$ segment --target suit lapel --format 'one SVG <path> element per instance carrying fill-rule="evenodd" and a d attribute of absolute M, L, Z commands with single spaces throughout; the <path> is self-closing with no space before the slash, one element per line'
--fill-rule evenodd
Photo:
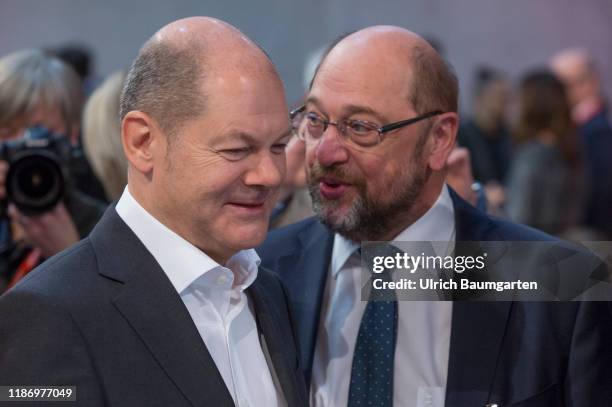
<path fill-rule="evenodd" d="M 279 317 L 266 298 L 267 293 L 262 287 L 259 276 L 249 288 L 250 299 L 252 299 L 259 328 L 266 341 L 268 353 L 272 362 L 277 377 L 288 405 L 293 406 L 302 405 L 307 402 L 298 398 L 302 391 L 297 387 L 301 385 L 296 382 L 296 377 L 297 361 L 288 359 L 288 354 L 282 350 L 287 349 L 287 339 L 278 325 Z"/>
<path fill-rule="evenodd" d="M 489 393 L 495 378 L 498 359 L 512 302 L 476 302 L 460 301 L 453 304 L 452 327 L 446 397 L 446 406 L 463 407 L 484 406 L 488 401 Z"/>
<path fill-rule="evenodd" d="M 453 305 L 452 325 L 446 397 L 446 406 L 459 407 L 483 406 L 488 403 L 489 393 L 495 378 L 497 365 L 512 303 L 505 302 L 455 301 Z M 466 203 L 451 190 L 455 211 L 456 241 L 490 241 L 501 240 L 493 230 L 493 225 L 489 218 Z"/>
<path fill-rule="evenodd" d="M 310 386 L 310 379 L 321 309 L 321 304 L 326 282 L 333 245 L 333 233 L 317 221 L 301 232 L 298 236 L 299 243 L 294 253 L 279 258 L 275 269 L 281 276 L 288 290 L 297 331 L 300 342 L 300 356 L 303 366 L 307 386 Z"/>
<path fill-rule="evenodd" d="M 217 406 L 234 406 L 233 401 L 217 368 L 182 301 L 162 269 L 134 234 L 120 218 L 113 206 L 108 209 L 100 223 L 95 228 L 90 237 L 98 259 L 100 274 L 124 283 L 123 287 L 113 302 L 117 309 L 135 331 L 166 373 L 189 401 L 195 406 L 205 402 Z"/>

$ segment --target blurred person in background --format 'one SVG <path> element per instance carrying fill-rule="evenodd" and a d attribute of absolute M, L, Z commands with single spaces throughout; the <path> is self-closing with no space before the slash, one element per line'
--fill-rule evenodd
<path fill-rule="evenodd" d="M 578 127 L 585 155 L 585 169 L 587 177 L 587 195 L 583 219 L 584 223 L 589 227 L 597 231 L 602 239 L 612 239 L 612 128 L 609 121 L 607 106 L 603 96 L 601 82 L 593 57 L 585 49 L 574 48 L 561 51 L 551 59 L 550 65 L 553 70 L 566 86 L 568 96 L 572 109 L 572 116 Z"/>
<path fill-rule="evenodd" d="M 472 171 L 475 179 L 484 185 L 489 203 L 493 209 L 503 204 L 504 198 L 502 186 L 505 181 L 511 158 L 511 143 L 506 118 L 510 95 L 510 87 L 508 79 L 503 73 L 489 67 L 482 66 L 478 69 L 475 75 L 473 114 L 471 118 L 461 125 L 458 134 L 458 144 L 468 149 L 471 157 Z"/>
<path fill-rule="evenodd" d="M 49 49 L 49 53 L 59 59 L 74 70 L 81 80 L 83 94 L 86 96 L 90 95 L 96 87 L 98 83 L 93 74 L 94 59 L 91 51 L 87 46 L 80 44 L 75 44 L 67 43 L 54 48 Z"/>
<path fill-rule="evenodd" d="M 93 72 L 94 59 L 90 50 L 86 45 L 74 44 L 67 43 L 54 48 L 45 49 L 44 52 L 51 57 L 57 58 L 76 73 L 80 81 L 80 100 L 83 102 L 88 98 L 99 83 L 98 79 L 94 77 Z M 84 159 L 80 162 L 81 165 L 75 169 L 74 174 L 79 189 L 85 193 L 97 199 L 107 202 L 105 192 L 99 180 L 94 176 L 88 160 Z M 82 144 L 82 137 L 81 132 L 77 132 L 76 136 L 72 141 L 73 145 L 80 147 Z"/>
<path fill-rule="evenodd" d="M 33 49 L 14 52 L 0 59 L 0 141 L 17 140 L 31 127 L 38 126 L 56 135 L 63 135 L 74 145 L 78 138 L 82 105 L 80 82 L 76 74 L 57 58 L 51 57 L 41 50 Z M 26 216 L 12 204 L 8 204 L 8 217 L 1 221 L 0 246 L 0 292 L 5 285 L 12 285 L 43 260 L 66 248 L 88 234 L 103 213 L 105 205 L 80 191 L 79 184 L 92 183 L 91 179 L 96 177 L 83 177 L 82 167 L 87 166 L 77 148 L 72 150 L 76 158 L 70 168 L 74 187 L 68 188 L 63 200 L 48 212 L 35 216 Z M 0 199 L 6 203 L 7 196 L 6 179 L 9 168 L 9 163 L 0 159 Z"/>
<path fill-rule="evenodd" d="M 522 79 L 519 94 L 519 114 L 515 137 L 517 146 L 508 179 L 506 210 L 509 217 L 515 222 L 529 225 L 551 234 L 559 235 L 577 225 L 581 209 L 581 197 L 580 188 L 584 183 L 579 176 L 578 165 L 577 133 L 570 114 L 570 108 L 563 85 L 551 72 L 541 70 L 529 73 Z"/>
<path fill-rule="evenodd" d="M 484 212 L 489 211 L 489 205 L 482 184 L 477 181 L 473 177 L 470 152 L 467 148 L 456 145 L 449 155 L 446 162 L 446 172 L 445 181 L 458 195 L 473 206 Z"/>
<path fill-rule="evenodd" d="M 83 118 L 83 147 L 94 172 L 103 185 L 107 200 L 113 201 L 119 198 L 127 183 L 127 162 L 121 142 L 119 115 L 118 117 L 120 96 L 125 76 L 125 71 L 119 71 L 108 77 L 93 93 L 89 98 L 85 106 Z"/>
<path fill-rule="evenodd" d="M 305 159 L 305 143 L 294 134 L 287 145 L 286 152 L 287 167 L 286 176 L 281 185 L 277 203 L 274 208 L 270 217 L 270 230 L 291 224 L 313 216 L 312 202 L 306 184 Z"/>
<path fill-rule="evenodd" d="M 299 123 L 296 119 L 292 124 L 292 137 L 286 148 L 286 176 L 281 185 L 277 203 L 270 216 L 270 229 L 274 229 L 294 223 L 310 217 L 314 215 L 311 199 L 307 187 L 305 167 L 305 143 L 297 137 Z M 308 92 L 314 73 L 323 57 L 335 43 L 347 35 L 343 34 L 331 43 L 318 47 L 307 55 L 302 74 L 304 92 Z M 297 109 L 291 112 L 292 120 L 301 117 Z"/>

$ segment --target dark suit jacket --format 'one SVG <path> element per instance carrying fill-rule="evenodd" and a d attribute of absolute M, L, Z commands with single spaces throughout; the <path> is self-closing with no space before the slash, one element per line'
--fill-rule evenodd
<path fill-rule="evenodd" d="M 491 181 L 504 182 L 510 166 L 511 158 L 511 151 L 512 147 L 509 134 L 507 130 L 504 126 L 500 127 L 495 135 L 492 137 L 484 133 L 476 124 L 474 120 L 469 120 L 460 126 L 457 136 L 457 141 L 459 145 L 467 148 L 470 152 L 473 176 L 477 180 L 483 183 Z"/>
<path fill-rule="evenodd" d="M 77 387 L 77 403 L 66 402 L 67 406 L 147 406 L 173 407 L 184 406 L 234 406 L 232 399 L 186 308 L 160 266 L 118 215 L 113 207 L 109 208 L 90 236 L 71 248 L 50 259 L 30 274 L 19 284 L 0 298 L 0 385 L 71 385 Z M 283 288 L 277 277 L 261 267 L 257 278 L 247 291 L 253 304 L 260 333 L 264 338 L 285 398 L 290 406 L 307 406 L 306 389 L 299 364 Z"/>
<path fill-rule="evenodd" d="M 537 303 L 533 302 L 480 302 L 456 301 L 453 306 L 450 352 L 447 384 L 446 407 L 476 407 L 495 402 L 502 406 L 612 406 L 612 322 L 608 303 L 600 302 Z M 280 275 L 288 291 L 299 337 L 301 356 L 307 383 L 310 379 L 323 294 L 333 246 L 333 233 L 315 219 L 310 219 L 270 233 L 268 239 L 258 250 L 265 266 L 274 270 Z M 472 207 L 451 191 L 456 217 L 456 241 L 512 241 L 551 240 L 550 236 L 529 228 L 494 219 Z"/>
<path fill-rule="evenodd" d="M 612 178 L 609 174 L 612 174 L 612 128 L 609 122 L 607 109 L 604 109 L 580 127 L 584 151 L 585 167 L 587 171 L 588 191 L 586 202 L 584 220 L 585 224 L 604 234 L 607 239 L 612 239 Z"/>

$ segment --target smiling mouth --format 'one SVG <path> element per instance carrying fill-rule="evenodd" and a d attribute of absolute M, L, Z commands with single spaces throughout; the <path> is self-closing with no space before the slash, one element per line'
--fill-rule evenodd
<path fill-rule="evenodd" d="M 266 201 L 261 201 L 263 202 L 228 202 L 229 205 L 248 208 L 260 208 L 264 206 L 265 202 Z"/>
<path fill-rule="evenodd" d="M 239 216 L 255 216 L 259 217 L 264 215 L 266 211 L 265 200 L 260 202 L 229 202 L 226 204 L 229 208 L 233 209 L 235 213 Z"/>

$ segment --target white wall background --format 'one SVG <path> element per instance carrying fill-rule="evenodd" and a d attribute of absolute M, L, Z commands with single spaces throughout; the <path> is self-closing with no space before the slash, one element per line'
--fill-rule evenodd
<path fill-rule="evenodd" d="M 303 92 L 302 68 L 308 53 L 345 32 L 374 24 L 393 24 L 403 26 L 424 35 L 434 36 L 443 44 L 446 56 L 455 67 L 461 82 L 463 107 L 468 108 L 472 72 L 477 65 L 485 63 L 504 70 L 516 78 L 526 69 L 542 65 L 555 51 L 568 46 L 585 46 L 595 54 L 600 65 L 607 93 L 612 99 L 612 0 L 392 0 L 388 1 L 358 0 L 253 0 L 249 1 L 177 0 L 0 0 L 0 55 L 25 47 L 55 46 L 65 42 L 82 42 L 95 52 L 97 74 L 103 76 L 117 69 L 128 66 L 142 43 L 161 26 L 178 18 L 194 15 L 208 15 L 223 19 L 238 27 L 265 48 L 276 63 L 286 84 L 289 103 L 295 102 Z"/>

